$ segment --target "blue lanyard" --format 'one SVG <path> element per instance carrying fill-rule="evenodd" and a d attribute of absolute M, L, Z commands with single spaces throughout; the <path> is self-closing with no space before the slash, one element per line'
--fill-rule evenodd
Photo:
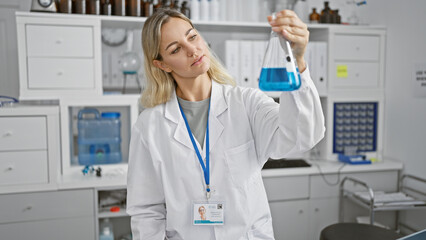
<path fill-rule="evenodd" d="M 209 151 L 209 117 L 210 103 L 209 101 L 209 106 L 207 119 L 206 134 L 206 164 L 205 166 L 201 155 L 199 151 L 194 138 L 187 120 L 185 115 L 179 102 L 178 101 L 180 111 L 183 117 L 188 133 L 192 143 L 197 155 L 199 161 L 201 165 L 203 170 L 206 187 L 207 196 L 209 199 L 210 189 L 210 185 L 209 187 L 210 180 L 210 176 Z"/>

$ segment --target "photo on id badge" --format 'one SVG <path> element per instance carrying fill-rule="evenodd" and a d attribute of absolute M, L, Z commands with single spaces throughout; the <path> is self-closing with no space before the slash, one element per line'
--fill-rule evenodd
<path fill-rule="evenodd" d="M 224 207 L 223 203 L 207 203 L 199 202 L 197 203 L 193 203 L 193 224 L 196 225 L 223 225 L 224 223 Z"/>

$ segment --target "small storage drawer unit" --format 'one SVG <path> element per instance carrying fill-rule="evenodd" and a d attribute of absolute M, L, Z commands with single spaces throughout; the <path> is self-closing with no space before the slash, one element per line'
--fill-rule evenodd
<path fill-rule="evenodd" d="M 53 189 L 56 184 L 56 163 L 60 161 L 59 130 L 59 108 L 54 106 L 18 106 L 14 107 L 0 108 L 0 193 L 16 192 L 49 189 Z"/>
<path fill-rule="evenodd" d="M 100 19 L 87 17 L 83 16 L 78 18 L 64 14 L 59 14 L 47 16 L 35 13 L 28 14 L 18 13 L 16 19 L 17 23 L 20 88 L 20 99 L 59 99 L 64 97 L 77 96 L 102 96 L 101 55 L 101 46 Z"/>
<path fill-rule="evenodd" d="M 379 90 L 383 88 L 384 76 L 384 52 L 385 34 L 383 30 L 374 30 L 370 31 L 362 30 L 358 30 L 354 32 L 350 31 L 339 31 L 335 32 L 330 35 L 333 44 L 329 60 L 330 66 L 330 90 L 343 90 L 366 89 Z"/>

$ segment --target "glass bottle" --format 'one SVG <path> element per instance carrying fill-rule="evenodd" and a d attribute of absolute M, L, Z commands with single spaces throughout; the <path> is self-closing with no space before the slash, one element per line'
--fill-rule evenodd
<path fill-rule="evenodd" d="M 129 0 L 127 1 L 128 5 L 127 8 L 128 16 L 135 16 L 140 17 L 141 15 L 141 1 L 139 0 Z"/>
<path fill-rule="evenodd" d="M 100 0 L 89 0 L 88 3 L 87 10 L 87 14 L 101 15 L 100 14 Z"/>
<path fill-rule="evenodd" d="M 187 5 L 188 3 L 187 1 L 183 1 L 180 11 L 187 17 L 190 18 L 190 9 Z"/>
<path fill-rule="evenodd" d="M 340 24 L 341 22 L 341 16 L 339 14 L 339 10 L 337 9 L 335 10 L 333 10 L 333 15 L 332 13 L 333 20 L 332 22 L 336 24 Z"/>
<path fill-rule="evenodd" d="M 264 91 L 292 91 L 300 88 L 301 84 L 300 76 L 296 61 L 293 55 L 290 43 L 282 36 L 271 30 L 270 38 L 265 55 L 259 80 L 259 88 Z M 273 14 L 274 19 L 275 14 Z"/>
<path fill-rule="evenodd" d="M 158 9 L 162 8 L 162 1 L 160 0 L 154 0 L 153 7 L 154 7 L 154 11 L 155 13 Z"/>
<path fill-rule="evenodd" d="M 112 10 L 112 15 L 121 16 L 125 16 L 126 14 L 126 1 L 124 0 L 113 0 Z"/>
<path fill-rule="evenodd" d="M 148 17 L 152 15 L 154 11 L 153 0 L 145 0 L 144 5 L 144 16 L 147 17 Z"/>
<path fill-rule="evenodd" d="M 73 13 L 80 14 L 86 14 L 86 0 L 76 0 L 75 3 L 75 12 Z"/>
<path fill-rule="evenodd" d="M 173 0 L 175 1 L 171 1 L 170 9 L 174 10 L 179 11 L 179 0 Z"/>
<path fill-rule="evenodd" d="M 59 3 L 59 12 L 62 13 L 66 13 L 71 14 L 72 12 L 72 0 L 60 0 Z"/>
<path fill-rule="evenodd" d="M 169 0 L 162 0 L 162 8 L 166 9 L 170 9 L 171 7 L 171 1 Z"/>
<path fill-rule="evenodd" d="M 105 1 L 102 6 L 102 14 L 104 15 L 108 15 L 108 16 L 112 15 L 112 2 L 111 4 L 110 0 L 105 0 Z"/>
<path fill-rule="evenodd" d="M 309 16 L 310 23 L 319 23 L 320 17 L 320 15 L 316 12 L 316 8 L 314 8 L 313 7 L 312 12 Z"/>
<path fill-rule="evenodd" d="M 324 9 L 321 11 L 320 20 L 321 23 L 332 23 L 332 12 L 329 6 L 329 2 L 327 1 L 325 1 L 324 4 Z"/>

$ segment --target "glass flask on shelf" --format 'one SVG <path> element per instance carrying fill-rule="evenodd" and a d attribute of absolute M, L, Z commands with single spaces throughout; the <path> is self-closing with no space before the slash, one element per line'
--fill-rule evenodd
<path fill-rule="evenodd" d="M 119 68 L 122 72 L 124 77 L 123 82 L 122 94 L 125 94 L 127 89 L 126 88 L 128 81 L 132 81 L 136 83 L 138 87 L 139 93 L 141 92 L 141 86 L 138 75 L 139 68 L 141 67 L 141 61 L 139 56 L 136 52 L 132 50 L 133 42 L 133 33 L 130 29 L 128 32 L 127 30 L 127 51 L 120 56 L 119 63 Z"/>
<path fill-rule="evenodd" d="M 301 85 L 299 70 L 291 48 L 290 42 L 286 40 L 283 36 L 272 31 L 270 35 L 270 39 L 267 48 L 264 58 L 259 81 L 259 88 L 264 91 L 291 91 L 299 89 Z M 275 18 L 275 14 L 273 14 L 273 18 Z"/>

